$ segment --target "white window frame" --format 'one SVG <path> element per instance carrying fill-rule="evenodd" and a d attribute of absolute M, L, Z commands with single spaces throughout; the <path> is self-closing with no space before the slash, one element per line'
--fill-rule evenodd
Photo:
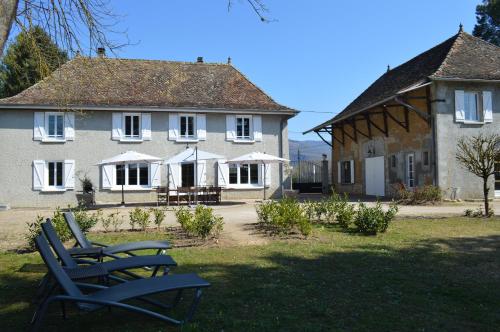
<path fill-rule="evenodd" d="M 413 153 L 408 153 L 406 157 L 406 184 L 408 188 L 412 189 L 416 187 L 415 184 L 415 177 L 416 173 L 415 166 L 415 154 Z M 412 161 L 412 170 L 410 170 L 410 158 Z"/>
<path fill-rule="evenodd" d="M 241 164 L 230 163 L 228 166 L 228 171 L 227 188 L 244 189 L 254 189 L 263 188 L 264 186 L 265 179 L 263 179 L 264 174 L 261 170 L 262 168 L 260 164 L 253 163 L 249 163 Z M 241 183 L 241 165 L 248 165 L 248 183 Z M 257 165 L 258 179 L 257 183 L 251 184 L 251 165 Z M 230 176 L 231 168 L 237 168 L 237 183 L 230 183 Z"/>
<path fill-rule="evenodd" d="M 466 90 L 464 92 L 464 122 L 467 123 L 482 123 L 484 114 L 483 116 L 482 97 L 482 92 L 480 91 Z M 476 119 L 467 119 L 467 114 L 470 114 L 466 108 L 467 102 L 466 104 L 467 96 L 471 96 L 469 95 L 475 95 L 476 103 Z"/>
<path fill-rule="evenodd" d="M 142 114 L 140 113 L 128 113 L 124 112 L 123 114 L 122 112 L 122 131 L 123 133 L 121 141 L 142 141 Z M 126 117 L 130 117 L 128 116 L 133 117 L 137 116 L 139 121 L 138 125 L 139 131 L 139 135 L 137 136 L 127 136 L 126 131 Z M 133 134 L 133 121 L 131 121 L 131 131 Z"/>
<path fill-rule="evenodd" d="M 125 167 L 125 183 L 123 186 L 125 190 L 149 190 L 152 188 L 151 183 L 151 165 L 147 163 L 128 163 L 124 165 Z M 136 165 L 138 166 L 142 164 L 147 165 L 148 173 L 148 185 L 143 185 L 139 184 L 140 182 L 140 167 L 137 167 L 137 178 L 138 184 L 134 185 L 129 185 L 129 174 L 131 165 Z M 113 169 L 113 177 L 112 190 L 121 190 L 122 185 L 117 184 L 117 167 L 115 167 L 120 165 L 116 165 Z"/>
<path fill-rule="evenodd" d="M 44 141 L 65 141 L 66 128 L 64 112 L 45 112 L 45 136 Z M 55 116 L 57 120 L 58 115 L 62 117 L 62 123 L 63 131 L 62 136 L 50 136 L 49 133 L 49 119 L 51 116 Z M 57 121 L 56 120 L 55 125 L 55 130 L 57 133 Z"/>
<path fill-rule="evenodd" d="M 235 141 L 253 141 L 253 119 L 252 115 L 236 115 L 235 118 Z M 244 133 L 244 122 L 245 118 L 249 120 L 249 136 L 245 136 Z M 238 136 L 238 119 L 242 119 L 242 136 Z"/>
<path fill-rule="evenodd" d="M 45 161 L 45 173 L 44 178 L 45 176 L 44 183 L 45 183 L 43 192 L 44 191 L 64 191 L 66 190 L 65 185 L 65 169 L 64 160 L 52 160 L 48 161 Z M 53 185 L 49 185 L 49 165 L 50 163 L 54 163 L 54 164 L 60 163 L 62 164 L 61 175 L 62 179 L 62 183 L 63 184 L 59 185 L 56 184 L 57 180 L 57 168 L 55 164 L 54 170 L 54 178 L 55 184 Z"/>
<path fill-rule="evenodd" d="M 199 140 L 198 139 L 197 134 L 198 127 L 197 129 L 197 115 L 195 114 L 178 114 L 178 121 L 179 135 L 177 139 L 178 142 L 195 141 Z M 187 118 L 191 117 L 193 120 L 193 135 L 182 135 L 181 120 L 182 116 Z M 186 123 L 186 132 L 188 131 L 187 122 Z"/>

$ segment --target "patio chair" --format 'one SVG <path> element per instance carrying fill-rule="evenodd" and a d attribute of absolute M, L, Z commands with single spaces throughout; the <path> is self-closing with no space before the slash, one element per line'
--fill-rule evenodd
<path fill-rule="evenodd" d="M 152 249 L 157 250 L 157 255 L 172 247 L 171 246 L 168 241 L 142 241 L 126 243 L 110 246 L 107 245 L 89 241 L 76 221 L 72 212 L 64 212 L 63 214 L 68 227 L 76 241 L 76 246 L 68 251 L 72 256 L 79 257 L 90 257 L 97 258 L 105 256 L 115 258 L 123 258 L 116 254 L 126 254 L 130 256 L 136 256 L 133 251 Z"/>
<path fill-rule="evenodd" d="M 31 331 L 37 331 L 42 323 L 50 304 L 54 302 L 60 302 L 63 310 L 63 316 L 66 316 L 65 303 L 74 303 L 79 310 L 90 312 L 107 307 L 115 307 L 146 315 L 175 325 L 182 325 L 191 321 L 202 294 L 202 289 L 211 286 L 208 282 L 194 274 L 165 275 L 160 277 L 134 280 L 109 287 L 91 284 L 75 283 L 61 266 L 52 252 L 46 239 L 40 234 L 35 239 L 35 244 L 51 275 L 56 281 L 62 294 L 50 295 L 37 307 L 31 322 Z M 182 292 L 188 289 L 195 289 L 195 296 L 183 320 L 175 319 L 164 314 L 131 304 L 126 303 L 134 299 L 140 300 L 149 295 L 176 291 L 177 293 L 172 304 L 157 305 L 162 309 L 175 307 L 180 301 Z M 95 291 L 85 294 L 80 290 L 86 288 Z"/>
<path fill-rule="evenodd" d="M 171 256 L 165 255 L 149 255 L 129 257 L 125 257 L 118 259 L 103 262 L 99 262 L 77 259 L 73 258 L 66 249 L 58 236 L 54 227 L 48 218 L 41 226 L 43 232 L 58 258 L 67 274 L 73 279 L 80 279 L 92 277 L 102 277 L 103 272 L 108 276 L 115 272 L 120 272 L 137 279 L 144 277 L 127 270 L 145 267 L 154 267 L 151 277 L 156 276 L 160 268 L 164 266 L 164 275 L 167 274 L 170 267 L 177 266 L 177 264 Z M 111 276 L 114 280 L 122 282 L 127 280 L 113 276 Z M 86 266 L 78 265 L 80 264 L 87 264 Z"/>

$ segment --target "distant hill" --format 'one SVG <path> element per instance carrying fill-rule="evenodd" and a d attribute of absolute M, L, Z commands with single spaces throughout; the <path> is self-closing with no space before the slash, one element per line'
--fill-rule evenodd
<path fill-rule="evenodd" d="M 298 159 L 298 154 L 300 150 L 300 160 L 322 160 L 322 154 L 326 154 L 328 159 L 331 159 L 331 147 L 322 141 L 309 140 L 303 141 L 289 140 L 289 148 L 290 160 L 295 161 Z"/>

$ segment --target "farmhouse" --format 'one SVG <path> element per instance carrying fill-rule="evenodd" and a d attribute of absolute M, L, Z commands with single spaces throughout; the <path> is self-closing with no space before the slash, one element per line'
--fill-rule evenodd
<path fill-rule="evenodd" d="M 224 161 L 252 152 L 261 152 L 288 159 L 288 144 L 287 121 L 298 112 L 278 104 L 230 64 L 204 63 L 201 57 L 196 63 L 107 58 L 102 54 L 94 58 L 78 56 L 62 66 L 47 78 L 15 96 L 0 100 L 0 141 L 2 145 L 0 202 L 15 206 L 64 206 L 77 203 L 77 197 L 82 188 L 81 180 L 88 178 L 96 191 L 95 198 L 98 203 L 120 203 L 122 184 L 127 196 L 127 202 L 156 201 L 156 186 L 168 186 L 172 189 L 191 185 L 223 187 L 223 198 L 260 198 L 265 185 L 269 194 L 280 196 L 283 179 L 282 164 L 266 165 L 267 169 L 255 164 L 231 164 Z M 107 160 L 130 150 L 129 155 L 147 155 L 162 158 L 160 162 L 147 163 L 139 162 L 120 165 L 97 165 L 103 160 Z M 185 161 L 176 157 L 188 148 L 195 149 L 201 154 L 221 156 L 219 160 L 204 160 L 194 167 L 192 159 Z M 172 160 L 167 166 L 163 160 Z"/>
<path fill-rule="evenodd" d="M 468 34 L 460 28 L 459 33 L 396 68 L 389 69 L 343 110 L 333 118 L 307 131 L 331 136 L 334 187 L 339 191 L 354 194 L 382 196 L 393 195 L 395 187 L 405 186 L 410 189 L 429 184 L 439 186 L 450 198 L 479 198 L 483 195 L 481 181 L 458 165 L 455 159 L 457 141 L 460 137 L 500 131 L 500 48 Z M 500 196 L 500 159 L 496 175 L 491 181 L 491 196 Z"/>

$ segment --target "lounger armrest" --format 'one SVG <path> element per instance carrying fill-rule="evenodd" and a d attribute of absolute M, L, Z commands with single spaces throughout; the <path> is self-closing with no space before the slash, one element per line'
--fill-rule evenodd
<path fill-rule="evenodd" d="M 105 277 L 109 275 L 108 271 L 102 264 L 96 264 L 98 265 L 84 266 L 80 267 L 72 268 L 63 267 L 67 275 L 73 280 L 85 279 L 99 277 Z"/>
<path fill-rule="evenodd" d="M 102 247 L 105 248 L 109 246 L 107 245 L 96 242 L 92 242 L 91 241 L 92 245 L 99 247 Z"/>
<path fill-rule="evenodd" d="M 95 247 L 85 248 L 77 247 L 79 248 L 72 248 L 68 250 L 68 251 L 71 256 L 82 257 L 99 257 L 103 255 L 103 248 L 99 247 Z"/>
<path fill-rule="evenodd" d="M 153 249 L 156 250 L 164 250 L 172 248 L 168 241 L 140 241 L 138 242 L 133 242 L 120 244 L 103 248 L 103 253 L 107 255 L 109 254 L 124 253 L 132 251 Z"/>

